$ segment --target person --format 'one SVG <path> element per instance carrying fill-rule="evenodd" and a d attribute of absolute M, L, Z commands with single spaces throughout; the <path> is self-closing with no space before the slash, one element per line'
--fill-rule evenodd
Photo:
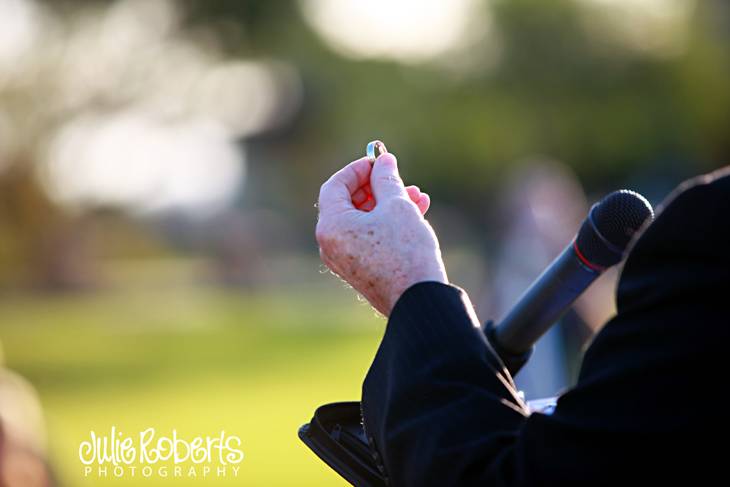
<path fill-rule="evenodd" d="M 487 280 L 489 284 L 476 298 L 472 296 L 478 316 L 504 317 L 530 285 L 562 250 L 577 232 L 589 211 L 588 203 L 582 187 L 570 168 L 558 161 L 543 157 L 533 157 L 521 161 L 513 168 L 508 169 L 493 197 L 484 202 L 484 213 L 498 214 L 497 227 L 489 233 L 500 235 L 498 244 L 487 242 L 485 246 L 493 249 L 494 257 Z M 616 283 L 615 267 L 605 272 L 578 298 L 569 311 L 535 343 L 529 360 L 514 378 L 516 386 L 528 400 L 554 397 L 575 382 L 582 352 L 595 331 L 614 313 L 611 297 Z"/>
<path fill-rule="evenodd" d="M 635 240 L 624 265 L 617 290 L 617 315 L 597 334 L 585 355 L 577 384 L 561 396 L 552 415 L 530 413 L 518 395 L 513 380 L 484 337 L 467 294 L 449 282 L 436 235 L 424 216 L 431 198 L 416 187 L 405 187 L 392 154 L 383 154 L 372 165 L 365 159 L 356 160 L 333 175 L 321 188 L 316 236 L 323 262 L 362 295 L 388 319 L 385 334 L 362 387 L 362 410 L 364 429 L 373 454 L 390 486 L 646 485 L 702 485 L 723 483 L 728 423 L 722 400 L 728 367 L 724 360 L 730 331 L 730 221 L 730 168 L 684 183 L 663 206 L 654 222 Z"/>

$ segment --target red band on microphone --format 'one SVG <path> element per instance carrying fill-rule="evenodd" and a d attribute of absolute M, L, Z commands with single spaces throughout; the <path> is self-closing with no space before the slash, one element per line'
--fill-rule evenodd
<path fill-rule="evenodd" d="M 579 249 L 577 245 L 577 241 L 574 240 L 573 244 L 573 248 L 576 254 L 579 259 L 584 265 L 590 269 L 600 273 L 604 271 L 607 268 L 592 263 L 588 260 L 584 256 Z"/>

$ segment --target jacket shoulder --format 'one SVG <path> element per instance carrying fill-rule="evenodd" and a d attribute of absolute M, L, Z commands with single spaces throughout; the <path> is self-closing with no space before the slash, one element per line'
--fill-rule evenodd
<path fill-rule="evenodd" d="M 727 279 L 730 269 L 730 166 L 716 172 L 694 178 L 680 185 L 658 209 L 656 218 L 633 244 L 622 271 L 617 292 L 617 307 L 620 312 L 647 301 L 672 299 L 696 285 L 701 288 L 719 279 Z"/>

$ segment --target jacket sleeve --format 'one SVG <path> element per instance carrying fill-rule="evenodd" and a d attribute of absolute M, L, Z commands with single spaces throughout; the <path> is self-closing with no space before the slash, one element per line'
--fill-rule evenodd
<path fill-rule="evenodd" d="M 528 414 L 509 375 L 481 333 L 471 305 L 464 292 L 453 286 L 430 282 L 417 284 L 404 293 L 394 307 L 382 342 L 363 385 L 362 407 L 365 432 L 383 463 L 391 486 L 421 486 L 617 485 L 647 480 L 672 482 L 686 475 L 695 485 L 699 475 L 712 475 L 711 462 L 710 435 L 727 438 L 728 421 L 719 419 L 708 392 L 715 384 L 722 383 L 728 367 L 719 360 L 729 339 L 728 286 L 730 271 L 727 254 L 730 177 L 724 177 L 722 184 L 699 184 L 678 195 L 636 243 L 626 264 L 618 293 L 618 315 L 598 334 L 585 356 L 577 386 L 561 397 L 553 415 Z"/>
<path fill-rule="evenodd" d="M 406 291 L 396 304 L 375 360 L 364 382 L 362 402 L 365 431 L 383 458 L 390 483 L 397 486 L 462 485 L 465 476 L 477 478 L 511 474 L 512 469 L 504 469 L 502 462 L 495 462 L 514 441 L 527 416 L 527 409 L 518 397 L 511 378 L 487 343 L 465 293 L 456 287 L 434 282 L 418 283 Z"/>

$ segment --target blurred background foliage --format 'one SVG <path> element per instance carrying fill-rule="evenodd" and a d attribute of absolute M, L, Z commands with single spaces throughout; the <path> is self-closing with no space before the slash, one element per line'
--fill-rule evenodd
<path fill-rule="evenodd" d="M 255 401 L 265 420 L 240 431 L 252 445 L 283 445 L 302 477 L 253 460 L 248 485 L 323 485 L 338 481 L 297 444 L 291 427 L 306 420 L 313 406 L 326 400 L 353 399 L 382 329 L 363 305 L 348 313 L 353 301 L 339 283 L 320 272 L 313 235 L 318 187 L 335 169 L 362 155 L 367 141 L 380 137 L 399 158 L 404 179 L 432 195 L 431 221 L 440 235 L 452 279 L 480 296 L 489 290 L 484 280 L 503 241 L 505 188 L 537 161 L 556 161 L 592 200 L 617 187 L 637 189 L 657 203 L 682 179 L 726 165 L 730 155 L 730 6 L 725 0 L 436 0 L 164 1 L 0 0 L 0 334 L 7 364 L 25 374 L 38 388 L 50 419 L 51 453 L 56 453 L 65 484 L 79 484 L 72 445 L 90 430 L 74 398 L 101 397 L 103 422 L 124 410 L 114 404 L 123 395 L 134 412 L 131 424 L 150 422 L 168 405 L 139 381 L 159 367 L 158 386 L 185 376 L 186 368 L 164 366 L 194 356 L 209 366 L 192 385 L 218 378 L 220 407 L 233 419 L 237 403 Z M 235 366 L 217 359 L 216 349 L 253 340 L 259 333 L 269 337 L 256 368 L 248 369 L 245 349 L 227 348 Z M 293 363 L 308 363 L 314 375 L 340 368 L 357 374 L 300 388 L 312 375 L 290 374 Z M 294 357 L 275 352 L 287 334 L 279 329 L 298 329 Z M 186 342 L 190 324 L 210 326 L 196 348 Z M 355 323 L 357 339 L 340 329 L 345 321 Z M 271 413 L 266 401 L 291 405 Z M 198 396 L 190 387 L 186 400 L 192 409 Z M 263 427 L 286 422 L 273 436 Z M 160 321 L 166 325 L 163 341 L 156 334 Z M 279 309 L 285 316 L 268 316 L 267 308 Z M 119 333 L 129 333 L 136 339 L 116 341 Z M 358 351 L 332 354 L 329 347 Z M 259 370 L 276 369 L 260 381 Z"/>
<path fill-rule="evenodd" d="M 645 186 L 658 179 L 649 195 L 658 199 L 679 179 L 723 165 L 730 151 L 730 70 L 728 5 L 723 1 L 635 0 L 486 1 L 460 0 L 449 5 L 392 7 L 391 2 L 277 1 L 89 2 L 58 0 L 36 4 L 25 21 L 41 32 L 14 35 L 27 43 L 15 56 L 7 49 L 0 86 L 0 187 L 3 289 L 25 281 L 16 279 L 32 270 L 31 282 L 47 287 L 72 287 L 93 280 L 93 269 L 75 269 L 62 262 L 70 252 L 93 268 L 93 257 L 79 254 L 172 251 L 205 255 L 214 252 L 216 231 L 209 231 L 211 215 L 242 219 L 260 209 L 277 222 L 262 247 L 313 251 L 311 228 L 315 217 L 312 205 L 323 178 L 345 162 L 360 156 L 365 141 L 380 137 L 399 156 L 405 177 L 431 193 L 438 205 L 455 207 L 479 235 L 489 237 L 489 208 L 508 171 L 532 157 L 549 157 L 568 165 L 591 195 L 624 185 Z M 142 116 L 164 125 L 214 119 L 245 156 L 232 157 L 238 170 L 213 162 L 191 175 L 177 174 L 174 162 L 135 174 L 135 160 L 151 141 L 135 139 L 134 128 L 123 127 L 113 143 L 96 145 L 67 138 L 104 138 L 104 131 L 76 126 L 125 116 L 133 109 L 134 124 Z M 152 202 L 159 187 L 184 178 L 211 185 L 209 199 L 170 195 L 168 201 Z M 104 151 L 115 151 L 115 170 L 103 167 L 76 188 L 70 183 L 84 175 Z M 190 216 L 214 200 L 204 222 Z M 78 232 L 98 238 L 81 251 Z M 183 156 L 163 147 L 157 155 L 173 161 Z M 199 129 L 174 128 L 179 141 Z M 204 87 L 210 69 L 222 75 Z M 207 151 L 208 139 L 191 150 Z M 191 191 L 170 187 L 169 193 Z"/>

